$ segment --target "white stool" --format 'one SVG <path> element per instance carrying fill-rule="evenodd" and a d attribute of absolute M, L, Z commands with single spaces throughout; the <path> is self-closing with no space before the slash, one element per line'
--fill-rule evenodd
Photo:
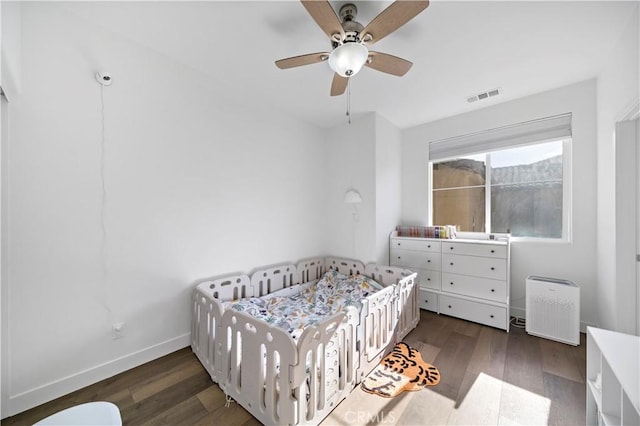
<path fill-rule="evenodd" d="M 37 422 L 34 426 L 47 426 L 96 425 L 122 426 L 122 421 L 118 407 L 114 404 L 109 402 L 100 401 L 81 404 L 65 409 Z"/>

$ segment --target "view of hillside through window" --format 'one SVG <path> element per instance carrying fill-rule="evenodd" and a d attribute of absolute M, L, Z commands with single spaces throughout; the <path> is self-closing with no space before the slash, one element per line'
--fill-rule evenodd
<path fill-rule="evenodd" d="M 461 231 L 508 233 L 517 237 L 562 238 L 563 214 L 563 141 L 524 146 L 477 155 L 466 156 L 433 164 L 433 225 L 458 225 Z M 491 217 L 487 225 L 486 217 Z"/>

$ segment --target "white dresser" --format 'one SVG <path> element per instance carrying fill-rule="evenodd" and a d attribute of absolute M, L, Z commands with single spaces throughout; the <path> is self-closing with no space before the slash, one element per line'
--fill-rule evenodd
<path fill-rule="evenodd" d="M 395 231 L 390 238 L 390 265 L 404 267 L 418 273 L 418 280 L 420 287 L 419 303 L 421 308 L 453 316 L 499 328 L 509 331 L 510 245 L 508 236 L 503 236 L 498 240 L 489 240 L 487 234 L 479 234 L 483 239 L 439 239 L 399 237 Z"/>

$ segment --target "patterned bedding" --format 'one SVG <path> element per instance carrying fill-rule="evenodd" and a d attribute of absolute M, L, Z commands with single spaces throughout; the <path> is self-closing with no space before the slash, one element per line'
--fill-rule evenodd
<path fill-rule="evenodd" d="M 335 271 L 330 270 L 317 282 L 294 296 L 284 296 L 270 295 L 260 298 L 249 298 L 236 300 L 224 303 L 225 309 L 229 308 L 246 313 L 254 317 L 288 331 L 296 342 L 305 328 L 317 323 L 330 316 L 342 311 L 349 306 L 355 306 L 359 312 L 362 306 L 361 300 L 383 288 L 379 283 L 365 276 L 361 275 L 346 276 Z"/>

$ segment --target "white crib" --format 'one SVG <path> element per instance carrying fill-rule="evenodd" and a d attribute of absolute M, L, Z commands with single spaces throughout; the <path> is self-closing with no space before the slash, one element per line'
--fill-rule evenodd
<path fill-rule="evenodd" d="M 414 272 L 397 268 L 370 264 L 365 267 L 360 261 L 329 257 L 305 260 L 295 265 L 284 265 L 256 270 L 250 278 L 246 275 L 235 275 L 218 278 L 197 284 L 193 294 L 192 337 L 192 349 L 211 376 L 229 397 L 233 398 L 264 424 L 316 424 L 326 417 L 379 362 L 393 346 L 418 324 L 419 314 Z M 286 331 L 241 312 L 224 308 L 221 302 L 246 297 L 258 297 L 278 291 L 281 295 L 294 294 L 315 283 L 330 268 L 346 275 L 365 274 L 385 287 L 363 300 L 360 312 L 352 307 L 304 330 L 296 343 Z"/>

